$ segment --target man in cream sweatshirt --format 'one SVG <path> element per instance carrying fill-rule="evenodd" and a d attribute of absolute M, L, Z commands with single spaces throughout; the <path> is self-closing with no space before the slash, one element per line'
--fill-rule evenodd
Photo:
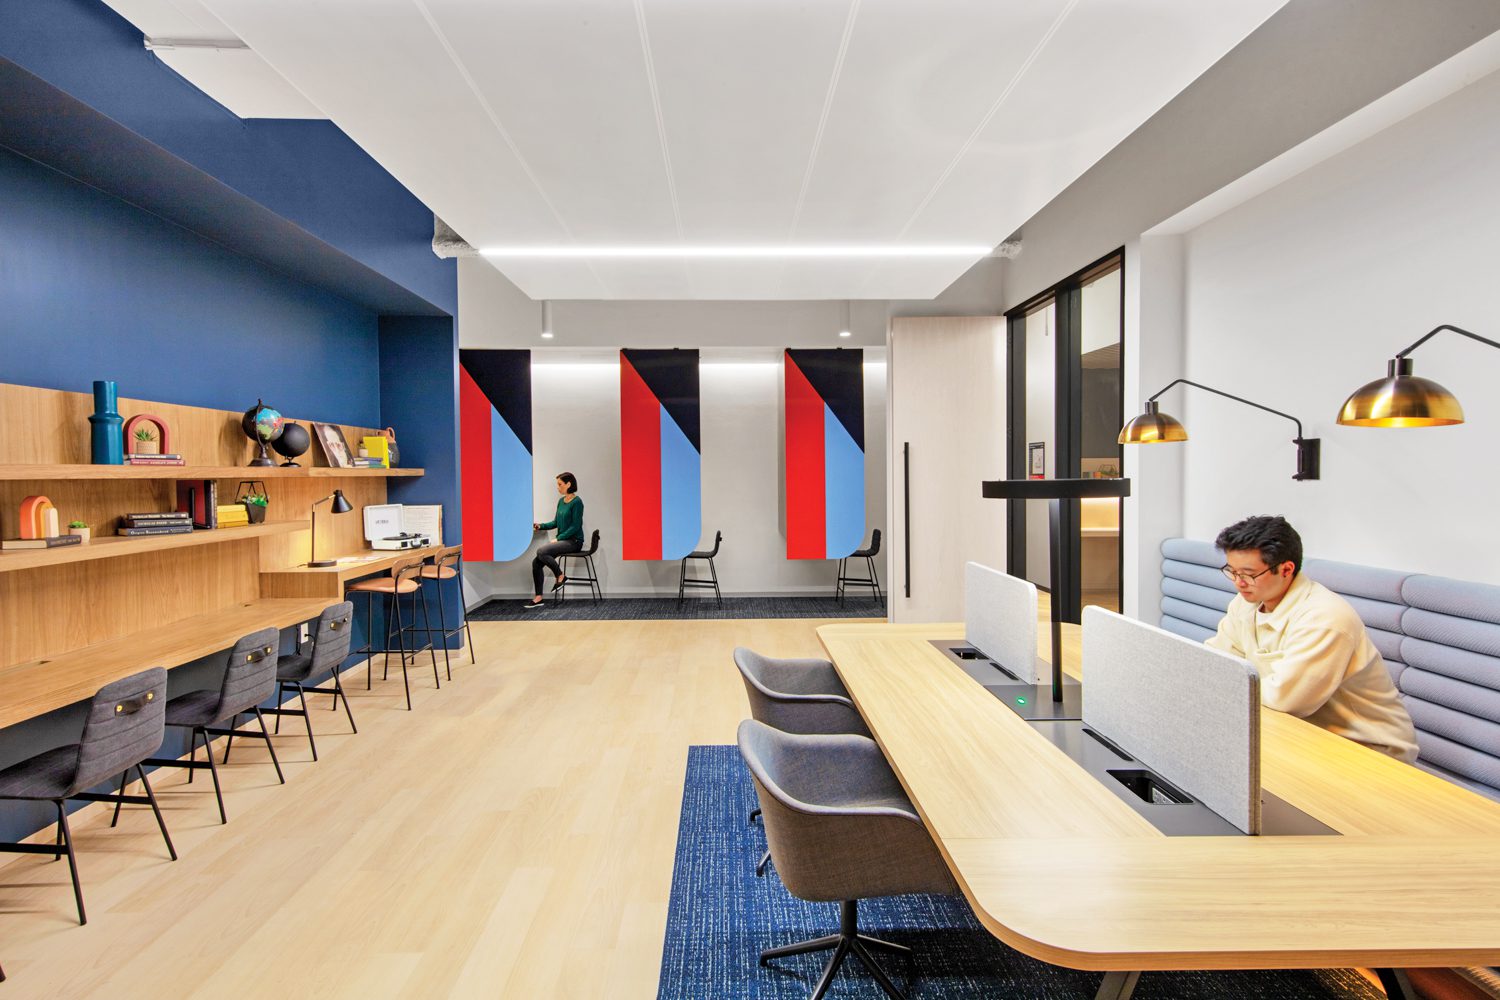
<path fill-rule="evenodd" d="M 1228 560 L 1222 570 L 1239 591 L 1208 645 L 1249 661 L 1260 674 L 1263 705 L 1307 720 L 1315 725 L 1409 763 L 1416 761 L 1418 749 L 1412 722 L 1358 614 L 1343 598 L 1300 573 L 1303 556 L 1302 539 L 1283 517 L 1250 517 L 1223 530 L 1215 541 Z"/>

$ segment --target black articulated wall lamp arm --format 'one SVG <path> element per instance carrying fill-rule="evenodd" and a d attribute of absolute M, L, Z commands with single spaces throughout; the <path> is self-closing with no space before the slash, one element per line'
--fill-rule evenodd
<path fill-rule="evenodd" d="M 1186 430 L 1179 421 L 1159 409 L 1158 397 L 1179 384 L 1191 386 L 1279 416 L 1292 421 L 1296 427 L 1297 466 L 1293 478 L 1298 481 L 1320 479 L 1321 439 L 1305 438 L 1300 420 L 1291 415 L 1212 387 L 1186 379 L 1176 379 L 1147 399 L 1144 413 L 1134 418 L 1125 425 L 1117 439 L 1119 444 L 1140 444 L 1185 441 L 1188 437 Z"/>

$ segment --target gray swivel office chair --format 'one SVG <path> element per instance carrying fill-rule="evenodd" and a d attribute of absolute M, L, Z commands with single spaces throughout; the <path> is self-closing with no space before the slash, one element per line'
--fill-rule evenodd
<path fill-rule="evenodd" d="M 278 735 L 282 715 L 301 716 L 305 722 L 313 761 L 318 759 L 311 719 L 305 698 L 306 692 L 333 694 L 331 710 L 335 710 L 341 698 L 353 732 L 357 732 L 351 709 L 339 677 L 339 671 L 350 651 L 352 634 L 353 602 L 345 601 L 326 608 L 319 618 L 313 633 L 311 652 L 280 656 L 276 672 L 276 707 L 263 709 L 263 713 L 277 715 L 275 730 Z M 331 674 L 332 686 L 308 686 L 306 682 L 323 673 Z M 283 702 L 288 691 L 296 691 L 301 708 L 285 708 Z"/>
<path fill-rule="evenodd" d="M 870 734 L 831 663 L 826 660 L 812 658 L 790 659 L 772 658 L 738 646 L 732 655 L 746 688 L 752 718 L 785 732 L 803 734 Z M 756 876 L 763 876 L 772 856 L 768 849 L 756 866 Z M 748 817 L 752 824 L 762 810 L 756 809 Z"/>
<path fill-rule="evenodd" d="M 768 657 L 743 647 L 734 649 L 733 657 L 744 682 L 753 718 L 784 732 L 803 734 L 870 734 L 831 663 L 821 659 L 779 659 Z"/>
<path fill-rule="evenodd" d="M 172 861 L 177 856 L 142 764 L 162 744 L 166 702 L 167 672 L 162 668 L 152 668 L 111 683 L 100 689 L 92 700 L 79 742 L 50 750 L 0 771 L 0 798 L 52 801 L 58 813 L 58 838 L 56 844 L 34 843 L 0 843 L 0 850 L 13 853 L 47 853 L 68 858 L 80 924 L 87 922 L 72 838 L 67 821 L 66 800 L 75 799 L 116 803 L 115 820 L 118 821 L 120 803 L 151 805 Z M 126 778 L 132 767 L 138 772 L 145 796 L 124 795 Z M 119 774 L 122 783 L 119 794 L 85 791 Z"/>
<path fill-rule="evenodd" d="M 904 1000 L 904 995 L 875 961 L 871 948 L 910 956 L 910 949 L 858 933 L 857 900 L 912 893 L 955 893 L 959 890 L 930 836 L 875 742 L 859 735 L 790 735 L 754 720 L 744 720 L 738 730 L 739 747 L 755 785 L 768 838 L 782 882 L 793 895 L 812 902 L 840 902 L 840 927 L 836 934 L 762 951 L 760 961 L 763 965 L 776 958 L 830 949 L 834 951 L 810 999 L 821 1000 L 847 955 L 856 955 L 890 998 Z"/>

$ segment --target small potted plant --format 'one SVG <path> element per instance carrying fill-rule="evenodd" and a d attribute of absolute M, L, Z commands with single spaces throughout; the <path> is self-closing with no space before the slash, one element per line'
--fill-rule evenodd
<path fill-rule="evenodd" d="M 159 445 L 154 430 L 149 426 L 139 426 L 133 432 L 134 443 L 133 453 L 143 455 L 154 455 L 159 453 Z"/>
<path fill-rule="evenodd" d="M 262 493 L 251 493 L 241 498 L 240 502 L 245 506 L 250 524 L 260 524 L 265 522 L 268 503 L 268 497 Z"/>
<path fill-rule="evenodd" d="M 91 533 L 87 523 L 79 520 L 74 520 L 69 522 L 68 527 L 68 534 L 79 536 L 82 544 L 90 541 Z"/>

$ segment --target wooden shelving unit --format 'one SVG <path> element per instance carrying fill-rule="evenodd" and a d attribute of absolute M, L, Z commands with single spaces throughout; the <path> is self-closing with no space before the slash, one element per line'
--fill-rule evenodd
<path fill-rule="evenodd" d="M 266 522 L 258 525 L 195 531 L 190 534 L 127 537 L 109 536 L 97 537 L 88 542 L 47 549 L 31 549 L 0 551 L 0 573 L 190 547 L 240 541 L 310 529 L 310 520 Z"/>
<path fill-rule="evenodd" d="M 79 465 L 37 465 L 0 465 L 0 481 L 100 480 L 223 479 L 334 478 L 403 478 L 423 476 L 425 470 L 418 468 L 368 469 L 317 467 L 179 466 Z"/>

